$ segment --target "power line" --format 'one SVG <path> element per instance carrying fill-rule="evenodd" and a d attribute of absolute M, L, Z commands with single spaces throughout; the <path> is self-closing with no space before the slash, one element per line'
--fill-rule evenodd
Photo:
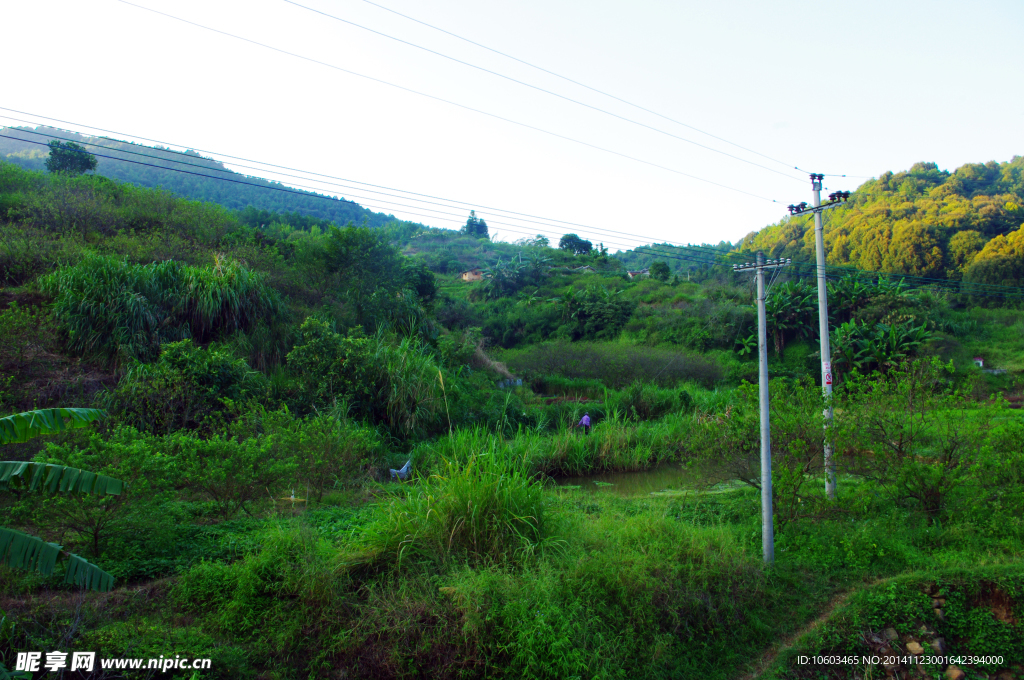
<path fill-rule="evenodd" d="M 344 200 L 320 194 L 295 191 L 282 186 L 263 185 L 176 168 L 170 168 L 135 160 L 114 157 L 105 154 L 93 153 L 97 157 L 154 168 L 170 172 L 177 172 L 219 181 L 224 181 L 260 189 L 266 189 L 288 193 L 303 197 L 340 202 Z M 507 223 L 492 219 L 490 223 L 503 226 L 506 230 L 521 235 L 535 235 L 536 229 L 531 231 L 522 231 L 524 225 Z M 452 219 L 405 210 L 406 213 L 420 217 L 454 223 L 461 224 L 463 219 Z M 45 146 L 46 143 L 0 134 L 0 138 L 10 139 L 24 143 Z M 458 216 L 454 213 L 447 213 L 433 209 L 416 206 L 403 206 L 411 207 L 415 210 L 426 210 L 444 215 Z M 608 241 L 613 246 L 631 249 L 642 247 L 634 244 L 625 244 Z M 358 204 L 353 202 L 354 206 L 374 208 L 381 210 L 393 209 L 370 204 Z M 551 225 L 541 225 L 549 228 L 546 233 L 554 235 L 558 235 Z M 166 160 L 161 158 L 137 154 L 155 160 Z M 108 149 L 108 147 L 82 142 L 88 145 Z"/>
<path fill-rule="evenodd" d="M 136 164 L 171 172 L 180 172 L 213 180 L 221 180 L 244 185 L 259 189 L 270 189 L 294 194 L 303 197 L 343 202 L 348 199 L 340 199 L 320 194 L 295 191 L 290 191 L 285 187 L 277 187 L 264 185 L 195 172 L 186 171 L 171 167 L 166 167 L 97 153 L 93 153 L 96 157 Z M 426 215 L 408 210 L 402 211 L 415 216 L 460 224 L 463 222 L 461 215 L 420 206 L 412 206 L 374 198 L 368 200 L 375 200 L 395 206 L 415 210 L 423 210 L 460 219 L 449 219 L 435 215 Z M 212 168 L 198 165 L 121 149 L 114 149 L 98 144 L 83 141 L 78 143 L 120 153 L 128 153 L 144 157 L 148 159 L 187 165 L 205 170 L 238 174 L 226 169 Z M 504 222 L 492 218 L 490 223 L 505 227 L 514 233 L 521 235 L 535 235 L 533 231 L 521 231 L 526 225 Z M 557 226 L 530 220 L 524 220 L 546 228 L 538 230 L 556 236 L 560 230 Z M 356 203 L 348 201 L 359 207 L 383 210 L 392 210 L 392 207 L 385 207 L 368 203 Z M 18 141 L 24 143 L 45 146 L 45 142 L 38 142 L 0 134 L 1 137 Z M 632 249 L 640 247 L 635 243 L 630 244 L 612 241 L 607 241 L 610 245 L 626 249 Z M 78 141 L 43 133 L 22 130 L 18 132 L 31 132 L 48 138 L 66 141 Z M 316 189 L 307 185 L 296 184 L 293 186 Z M 626 237 L 639 242 L 645 239 L 633 237 Z M 364 197 L 349 194 L 353 197 L 363 199 Z M 260 178 L 250 177 L 250 179 L 262 179 Z"/>
<path fill-rule="evenodd" d="M 1008 297 L 1019 294 L 1020 288 L 990 284 L 980 284 L 927 277 L 920 277 L 889 272 L 881 272 L 827 264 L 826 270 L 834 273 L 838 271 L 841 276 L 875 277 L 898 277 L 910 283 L 917 283 L 918 287 L 931 286 L 948 288 L 955 286 L 960 289 L 952 292 L 972 295 L 987 294 L 999 297 Z M 95 153 L 99 157 L 151 167 L 162 170 L 182 173 L 254 187 L 290 193 L 309 198 L 315 198 L 334 201 L 340 201 L 335 198 L 318 194 L 290 190 L 284 187 L 266 186 L 238 180 L 171 168 Z M 710 265 L 725 264 L 724 262 L 703 258 L 687 257 L 655 250 L 655 246 L 641 246 L 608 240 L 610 245 L 631 250 L 639 254 Z M 702 246 L 680 245 L 665 243 L 665 247 L 694 251 L 727 260 L 744 257 L 741 253 L 734 251 L 726 252 Z M 89 142 L 81 143 L 121 153 L 129 153 L 160 161 L 189 165 L 212 171 L 232 173 L 229 169 L 207 168 L 193 164 L 121 149 L 113 149 Z M 521 231 L 525 225 L 502 222 L 492 219 L 491 223 L 503 226 L 513 233 L 523 235 L 535 235 L 530 231 Z M 461 223 L 462 219 L 448 219 L 434 215 L 427 215 L 406 210 L 407 214 L 454 223 Z M 429 211 L 443 215 L 458 216 L 454 213 L 447 213 L 434 209 L 382 201 L 403 207 Z M 44 143 L 5 135 L 0 135 L 2 137 L 25 143 L 44 145 Z M 540 222 L 535 222 L 542 227 L 547 227 L 547 233 L 557 236 L 556 226 Z M 621 235 L 627 239 L 636 241 L 645 240 L 644 237 L 631 236 L 622 232 L 611 232 Z M 812 268 L 817 271 L 816 266 L 802 263 L 794 263 L 794 270 L 801 268 Z M 360 207 L 367 207 L 385 210 L 393 209 L 369 204 L 353 204 Z M 29 132 L 43 136 L 71 141 L 66 139 L 34 131 L 18 130 L 20 132 Z M 193 159 L 196 157 L 169 150 L 165 152 L 180 154 Z M 800 271 L 793 271 L 796 276 L 805 276 Z M 1006 291 L 1009 295 L 998 295 L 999 291 Z M 586 228 L 595 229 L 586 225 L 578 225 Z M 153 149 L 153 151 L 165 151 Z"/>
<path fill-rule="evenodd" d="M 475 41 L 402 13 L 370 0 L 362 0 L 369 4 L 402 17 L 409 20 L 512 60 L 625 104 L 656 116 L 673 123 L 693 130 L 707 136 L 779 164 L 788 167 L 795 167 L 790 163 L 784 162 L 695 127 L 655 111 L 563 75 Z"/>
<path fill-rule="evenodd" d="M 656 240 L 652 237 L 641 236 L 615 230 L 600 228 L 585 224 L 572 222 L 512 211 L 479 204 L 412 192 L 399 189 L 366 183 L 354 180 L 323 175 L 285 166 L 281 166 L 265 163 L 261 161 L 231 156 L 224 154 L 217 154 L 229 158 L 233 158 L 251 163 L 255 163 L 259 165 L 290 170 L 308 175 L 313 175 L 317 177 L 327 177 L 345 182 L 367 186 L 371 186 L 405 194 L 412 196 L 421 196 L 435 199 L 449 203 L 455 203 L 479 209 L 487 210 L 501 213 L 505 213 L 510 216 L 509 219 L 515 219 L 521 221 L 528 222 L 560 229 L 565 227 L 558 227 L 555 225 L 566 225 L 572 227 L 576 227 L 603 234 L 610 234 L 618 237 L 640 242 L 652 242 Z M 205 170 L 229 173 L 233 175 L 238 174 L 226 168 L 211 168 L 182 161 L 176 161 L 157 156 L 150 156 L 139 152 L 120 149 L 115 149 L 119 153 L 129 153 L 168 162 L 172 162 L 195 166 Z M 168 142 L 142 137 L 138 137 L 128 134 L 101 128 L 97 128 L 68 121 L 52 118 L 45 116 L 36 116 L 66 124 L 75 125 L 113 134 L 117 134 L 153 142 L 160 144 L 171 144 Z M 192 160 L 196 160 L 196 156 L 181 152 L 168 149 L 153 149 L 153 151 L 158 151 L 162 154 L 170 153 L 186 157 Z M 77 140 L 71 140 L 51 134 L 14 128 L 20 131 L 50 138 L 62 139 L 65 141 L 79 141 Z M 340 184 L 318 180 L 311 180 L 320 184 L 324 184 L 330 186 L 339 186 L 347 188 L 355 188 Z M 382 192 L 378 192 L 394 197 L 418 202 L 431 203 L 430 201 L 423 201 L 420 199 L 413 199 L 403 196 L 396 196 Z M 274 172 L 283 176 L 305 179 L 304 177 L 294 175 L 290 175 L 286 173 Z M 241 167 L 251 169 L 260 170 L 260 168 L 238 164 L 232 164 Z M 28 122 L 32 124 L 39 124 L 8 116 L 3 116 L 13 120 L 17 120 L 21 122 Z M 323 190 L 319 187 L 312 187 L 296 184 L 296 186 L 318 190 Z M 87 142 L 80 142 L 84 144 L 106 148 L 101 145 Z M 15 111 L 21 113 L 12 109 L 7 109 L 0 106 L 0 110 Z M 372 193 L 379 193 L 369 190 L 360 188 L 359 191 L 369 191 Z M 217 153 L 211 151 L 199 149 L 205 153 Z M 535 218 L 542 221 L 535 222 L 534 219 L 525 219 L 527 218 Z M 625 247 L 631 248 L 635 246 L 630 245 Z M 176 143 L 175 146 L 185 146 Z M 215 159 L 202 159 L 207 160 L 215 161 Z M 428 217 L 430 216 L 419 215 L 423 217 Z M 302 192 L 295 192 L 304 195 Z M 435 203 L 434 205 L 444 205 Z M 28 115 L 37 115 L 35 114 L 25 114 Z"/>
<path fill-rule="evenodd" d="M 509 123 L 590 148 L 715 186 L 773 203 L 779 203 L 776 200 L 690 174 L 682 171 L 558 133 L 492 113 L 434 95 L 423 92 L 309 57 L 292 52 L 204 25 L 124 0 L 116 1 L 212 32 L 319 65 L 420 96 Z"/>
<path fill-rule="evenodd" d="M 411 42 L 299 3 L 291 0 L 282 1 L 300 8 L 400 43 L 413 47 L 466 66 L 504 79 L 523 86 L 598 112 L 699 147 L 783 176 L 798 181 L 804 181 L 789 174 L 694 141 L 627 117 L 512 77 Z"/>

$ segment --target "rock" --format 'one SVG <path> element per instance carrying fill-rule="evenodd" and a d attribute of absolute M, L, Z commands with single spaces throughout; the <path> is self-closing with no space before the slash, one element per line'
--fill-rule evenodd
<path fill-rule="evenodd" d="M 964 680 L 966 674 L 960 668 L 955 665 L 949 665 L 944 674 L 945 680 Z"/>
<path fill-rule="evenodd" d="M 946 602 L 944 598 L 933 598 L 932 604 L 934 608 L 940 608 L 944 606 Z"/>
<path fill-rule="evenodd" d="M 940 637 L 933 640 L 930 645 L 936 654 L 943 655 L 946 653 L 947 647 L 945 643 L 943 638 Z"/>
<path fill-rule="evenodd" d="M 892 640 L 896 640 L 900 637 L 897 632 L 894 628 L 887 628 L 884 632 L 887 639 Z"/>
<path fill-rule="evenodd" d="M 923 636 L 931 636 L 935 634 L 935 631 L 929 629 L 926 625 L 922 625 L 919 630 L 919 634 Z"/>
<path fill-rule="evenodd" d="M 939 608 L 934 608 L 933 611 L 935 615 L 940 621 L 945 621 L 942 610 Z"/>
<path fill-rule="evenodd" d="M 921 644 L 915 641 L 907 642 L 906 648 L 909 653 L 916 655 L 922 654 L 924 650 Z"/>

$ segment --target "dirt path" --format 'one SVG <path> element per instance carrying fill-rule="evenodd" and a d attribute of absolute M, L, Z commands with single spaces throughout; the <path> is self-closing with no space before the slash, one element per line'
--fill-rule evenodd
<path fill-rule="evenodd" d="M 792 647 L 799 638 L 821 626 L 832 614 L 835 610 L 844 604 L 853 593 L 866 588 L 870 588 L 890 579 L 880 579 L 875 581 L 857 586 L 837 594 L 829 601 L 822 613 L 811 622 L 790 635 L 777 642 L 764 652 L 755 664 L 753 669 L 741 676 L 736 680 L 757 680 L 774 661 L 780 653 Z"/>

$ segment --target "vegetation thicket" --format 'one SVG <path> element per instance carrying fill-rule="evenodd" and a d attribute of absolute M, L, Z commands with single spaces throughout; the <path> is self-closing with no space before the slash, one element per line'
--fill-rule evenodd
<path fill-rule="evenodd" d="M 1023 280 L 1021 158 L 944 172 L 929 163 L 867 182 L 825 225 L 832 263 L 884 272 L 877 280 L 842 275 L 829 281 L 835 426 L 823 432 L 815 288 L 783 274 L 767 297 L 776 563 L 761 563 L 759 414 L 752 287 L 722 266 L 689 266 L 666 244 L 615 255 L 575 234 L 502 243 L 473 212 L 458 232 L 363 215 L 253 199 L 251 187 L 215 196 L 211 184 L 146 188 L 111 179 L 116 162 L 100 157 L 94 174 L 57 167 L 59 156 L 80 151 L 55 144 L 51 174 L 0 161 L 0 414 L 1 449 L 0 612 L 0 676 L 24 651 L 95 650 L 101 658 L 176 655 L 212 659 L 211 668 L 172 677 L 733 678 L 747 672 L 782 678 L 867 678 L 887 671 L 863 655 L 913 656 L 919 647 L 981 658 L 962 665 L 968 678 L 1023 675 L 1024 428 L 1020 374 L 1024 369 L 1024 318 L 1015 299 L 909 287 L 896 273 L 1015 286 Z M 793 217 L 741 241 L 707 248 L 810 260 L 812 237 L 807 221 Z M 125 484 L 118 494 L 37 493 L 22 478 L 35 469 Z M 665 474 L 665 487 L 645 496 L 623 494 L 607 474 Z M 826 499 L 822 466 L 826 433 L 839 467 L 839 498 Z M 33 413 L 85 414 L 107 412 L 103 420 L 31 421 Z M 857 655 L 854 665 L 800 662 L 821 655 Z M 75 555 L 68 570 L 55 569 L 54 546 Z M 479 267 L 484 279 L 467 283 L 459 274 Z M 114 586 L 111 593 L 84 592 L 79 585 Z M 645 266 L 650 278 L 626 276 Z"/>

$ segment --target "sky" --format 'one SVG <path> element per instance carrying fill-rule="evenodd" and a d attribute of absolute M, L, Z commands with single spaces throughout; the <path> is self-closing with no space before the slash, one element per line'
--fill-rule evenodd
<path fill-rule="evenodd" d="M 0 96 L 0 125 L 43 124 L 130 140 L 158 140 L 177 149 L 197 149 L 232 166 L 230 155 L 346 180 L 347 188 L 323 177 L 285 178 L 266 165 L 238 171 L 349 198 L 378 211 L 436 227 L 459 228 L 472 208 L 489 223 L 492 237 L 506 241 L 572 232 L 617 251 L 652 242 L 703 243 L 733 242 L 786 216 L 788 204 L 812 200 L 809 172 L 826 173 L 825 191 L 855 190 L 864 180 L 926 160 L 951 171 L 965 163 L 1008 160 L 1024 152 L 1024 65 L 1019 48 L 1024 6 L 1019 0 L 838 1 L 528 0 L 509 2 L 454 0 L 130 0 L 8 0 L 0 5 L 7 62 Z"/>

